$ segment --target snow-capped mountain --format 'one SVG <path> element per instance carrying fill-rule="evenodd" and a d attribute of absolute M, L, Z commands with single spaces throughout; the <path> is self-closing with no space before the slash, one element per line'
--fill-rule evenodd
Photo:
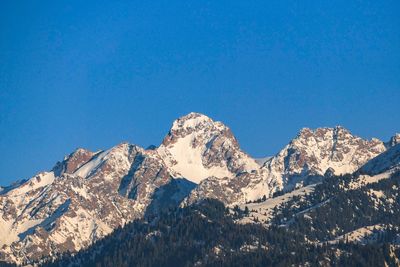
<path fill-rule="evenodd" d="M 224 178 L 230 178 L 241 172 L 250 172 L 259 168 L 259 165 L 248 155 L 240 150 L 239 144 L 228 127 L 220 122 L 215 122 L 207 116 L 197 113 L 190 113 L 174 122 L 168 134 L 164 139 L 157 151 L 171 171 L 174 177 L 183 177 L 195 183 L 199 183 L 203 180 L 209 177 Z"/>
<path fill-rule="evenodd" d="M 216 198 L 221 200 L 228 204 L 234 205 L 256 200 L 264 196 L 271 197 L 273 193 L 282 190 L 287 191 L 310 184 L 314 183 L 322 179 L 325 173 L 328 169 L 336 175 L 354 172 L 369 160 L 386 150 L 385 144 L 378 139 L 366 140 L 353 135 L 343 127 L 338 126 L 334 128 L 319 128 L 313 131 L 307 128 L 302 129 L 298 135 L 283 149 L 276 155 L 266 160 L 261 167 L 255 169 L 249 172 L 243 172 L 237 173 L 235 177 L 209 177 L 201 181 L 199 185 L 192 191 L 187 201 L 191 203 L 203 198 Z"/>
<path fill-rule="evenodd" d="M 19 186 L 0 195 L 0 236 L 1 258 L 10 261 L 21 263 L 25 260 L 39 259 L 43 256 L 69 251 L 76 251 L 86 247 L 98 239 L 110 233 L 116 228 L 136 218 L 143 217 L 148 206 L 157 207 L 157 201 L 152 197 L 156 190 L 169 183 L 172 179 L 162 161 L 154 151 L 147 151 L 134 145 L 123 143 L 108 150 L 95 153 L 83 149 L 79 149 L 57 164 L 51 172 L 40 173 Z M 162 200 L 179 202 L 188 192 L 180 193 L 180 186 L 170 186 L 168 195 L 164 196 Z"/>
<path fill-rule="evenodd" d="M 260 167 L 258 163 L 248 155 L 240 149 L 238 142 L 228 127 L 220 122 L 216 122 L 203 114 L 195 113 L 191 113 L 180 118 L 173 123 L 172 127 L 160 146 L 157 150 L 165 163 L 171 171 L 171 174 L 176 178 L 182 177 L 199 184 L 191 193 L 186 202 L 191 203 L 206 198 L 216 198 L 228 204 L 244 201 L 247 196 L 242 190 L 253 181 L 260 182 L 259 175 L 256 174 Z M 261 188 L 261 190 L 270 190 L 267 188 Z"/>
<path fill-rule="evenodd" d="M 281 189 L 291 189 L 300 185 L 306 182 L 305 178 L 309 179 L 313 176 L 323 176 L 328 169 L 337 175 L 354 172 L 368 161 L 386 150 L 384 143 L 378 139 L 366 140 L 352 134 L 346 129 L 340 126 L 333 128 L 320 128 L 313 130 L 304 127 L 295 138 L 282 150 L 275 156 L 266 162 L 262 168 L 267 170 L 268 180 L 275 180 Z"/>
<path fill-rule="evenodd" d="M 229 205 L 241 204 L 258 199 L 264 196 L 269 197 L 276 191 L 287 190 L 314 182 L 315 177 L 321 178 L 328 169 L 337 174 L 352 173 L 369 161 L 389 148 L 388 152 L 398 147 L 396 135 L 390 142 L 384 143 L 376 139 L 365 140 L 353 135 L 342 127 L 330 128 L 304 129 L 281 151 L 277 155 L 257 162 L 242 150 L 233 134 L 227 126 L 199 113 L 191 113 L 176 120 L 159 147 L 144 149 L 133 144 L 123 143 L 104 151 L 93 152 L 83 149 L 79 149 L 67 156 L 50 171 L 41 173 L 28 180 L 0 189 L 0 260 L 22 263 L 67 251 L 77 251 L 110 233 L 115 229 L 135 219 L 154 214 L 167 207 L 193 203 L 206 198 L 215 198 Z"/>

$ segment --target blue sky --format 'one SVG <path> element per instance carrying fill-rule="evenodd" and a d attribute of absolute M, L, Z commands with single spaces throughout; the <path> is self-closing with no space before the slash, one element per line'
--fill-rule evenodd
<path fill-rule="evenodd" d="M 225 1 L 44 1 L 0 1 L 0 184 L 7 184 L 16 179 L 27 178 L 40 171 L 50 169 L 55 162 L 78 147 L 84 147 L 94 150 L 107 148 L 123 141 L 128 141 L 145 147 L 151 144 L 159 144 L 174 119 L 191 111 L 201 112 L 230 126 L 245 151 L 256 157 L 275 154 L 303 127 L 313 127 L 343 125 L 356 134 L 366 138 L 377 137 L 385 140 L 400 130 L 400 1 Z"/>

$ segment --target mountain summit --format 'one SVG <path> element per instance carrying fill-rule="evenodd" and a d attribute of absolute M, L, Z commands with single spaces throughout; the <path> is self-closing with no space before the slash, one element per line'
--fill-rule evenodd
<path fill-rule="evenodd" d="M 268 171 L 268 179 L 275 179 L 281 188 L 293 188 L 299 183 L 303 183 L 308 176 L 323 176 L 329 168 L 337 175 L 351 173 L 355 171 L 368 161 L 386 150 L 384 143 L 378 139 L 366 140 L 352 134 L 346 129 L 340 126 L 332 128 L 320 128 L 313 130 L 304 127 L 295 138 L 283 149 L 275 156 L 266 162 L 263 167 Z"/>
<path fill-rule="evenodd" d="M 157 150 L 160 155 L 171 171 L 174 177 L 180 177 L 185 178 L 193 182 L 198 183 L 209 177 L 223 178 L 228 177 L 233 177 L 237 173 L 254 170 L 259 167 L 255 160 L 239 149 L 239 144 L 229 128 L 220 122 L 216 122 L 204 115 L 197 113 L 191 113 L 174 121 L 172 127 L 160 146 Z"/>

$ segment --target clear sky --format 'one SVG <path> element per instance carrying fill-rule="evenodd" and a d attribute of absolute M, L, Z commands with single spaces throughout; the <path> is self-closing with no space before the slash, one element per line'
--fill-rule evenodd
<path fill-rule="evenodd" d="M 145 147 L 151 144 L 159 145 L 174 119 L 192 111 L 201 112 L 230 126 L 245 151 L 257 157 L 275 154 L 303 127 L 313 127 L 343 125 L 356 134 L 367 138 L 376 137 L 386 140 L 400 129 L 400 1 L 174 1 L 23 1 L 0 1 L 0 184 L 7 184 L 16 179 L 29 178 L 39 171 L 51 169 L 55 162 L 79 146 L 94 150 L 105 149 L 126 140 Z"/>

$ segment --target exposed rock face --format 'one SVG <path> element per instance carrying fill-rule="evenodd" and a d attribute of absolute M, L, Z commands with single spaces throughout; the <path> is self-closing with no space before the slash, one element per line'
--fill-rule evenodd
<path fill-rule="evenodd" d="M 376 139 L 369 140 L 365 140 L 353 135 L 347 130 L 339 126 L 334 128 L 319 128 L 313 131 L 307 128 L 302 129 L 298 135 L 282 150 L 275 156 L 268 159 L 262 167 L 248 172 L 238 172 L 235 177 L 231 178 L 218 179 L 217 177 L 211 177 L 201 181 L 198 187 L 193 190 L 187 200 L 188 204 L 203 198 L 210 197 L 222 200 L 226 203 L 231 205 L 238 204 L 258 199 L 264 196 L 271 197 L 274 192 L 281 190 L 291 190 L 309 184 L 317 182 L 321 179 L 327 171 L 333 174 L 339 174 L 352 173 L 368 161 L 383 152 L 385 149 L 384 143 Z"/>
<path fill-rule="evenodd" d="M 291 189 L 298 183 L 302 183 L 307 176 L 323 176 L 326 171 L 330 168 L 336 175 L 348 173 L 352 173 L 368 161 L 386 150 L 384 143 L 378 139 L 366 140 L 353 135 L 347 130 L 342 127 L 338 126 L 334 128 L 319 128 L 313 131 L 307 128 L 302 129 L 298 135 L 282 150 L 277 155 L 266 162 L 262 168 L 266 169 L 268 173 L 268 180 L 276 180 L 281 189 Z"/>
<path fill-rule="evenodd" d="M 399 139 L 398 134 L 386 144 L 376 139 L 368 141 L 353 135 L 342 127 L 330 128 L 304 129 L 281 151 L 273 157 L 257 162 L 240 149 L 239 145 L 229 128 L 220 122 L 216 122 L 204 115 L 196 113 L 190 113 L 174 122 L 168 134 L 158 148 L 152 147 L 146 150 L 135 145 L 123 143 L 105 151 L 93 152 L 83 149 L 79 149 L 67 156 L 50 171 L 41 173 L 28 180 L 0 189 L 0 259 L 20 263 L 66 251 L 77 251 L 110 233 L 116 228 L 136 218 L 154 214 L 172 205 L 188 204 L 207 198 L 216 198 L 229 205 L 239 204 L 258 199 L 264 196 L 269 197 L 277 190 L 287 190 L 317 181 L 325 174 L 336 174 L 351 173 L 358 169 L 368 161 L 391 147 L 388 151 L 397 151 Z"/>
<path fill-rule="evenodd" d="M 210 177 L 202 181 L 191 193 L 185 201 L 185 203 L 189 204 L 205 198 L 214 198 L 218 199 L 226 204 L 231 206 L 249 201 L 252 201 L 260 198 L 264 196 L 270 196 L 276 189 L 278 185 L 275 180 L 267 180 L 266 177 L 268 177 L 266 171 L 262 169 L 258 169 L 249 173 L 247 172 L 238 173 L 235 177 L 229 178 L 228 177 L 222 178 Z"/>
<path fill-rule="evenodd" d="M 160 155 L 175 177 L 183 177 L 193 182 L 198 183 L 209 177 L 224 178 L 230 178 L 236 176 L 237 173 L 248 172 L 259 168 L 258 164 L 249 156 L 241 150 L 237 141 L 228 127 L 220 122 L 215 122 L 208 117 L 198 113 L 190 113 L 174 122 L 172 127 L 160 146 L 157 150 Z"/>
<path fill-rule="evenodd" d="M 89 161 L 95 154 L 93 152 L 80 148 L 64 158 L 63 162 L 58 162 L 54 168 L 53 167 L 53 172 L 58 176 L 59 176 L 64 173 L 66 173 L 70 174 Z"/>

